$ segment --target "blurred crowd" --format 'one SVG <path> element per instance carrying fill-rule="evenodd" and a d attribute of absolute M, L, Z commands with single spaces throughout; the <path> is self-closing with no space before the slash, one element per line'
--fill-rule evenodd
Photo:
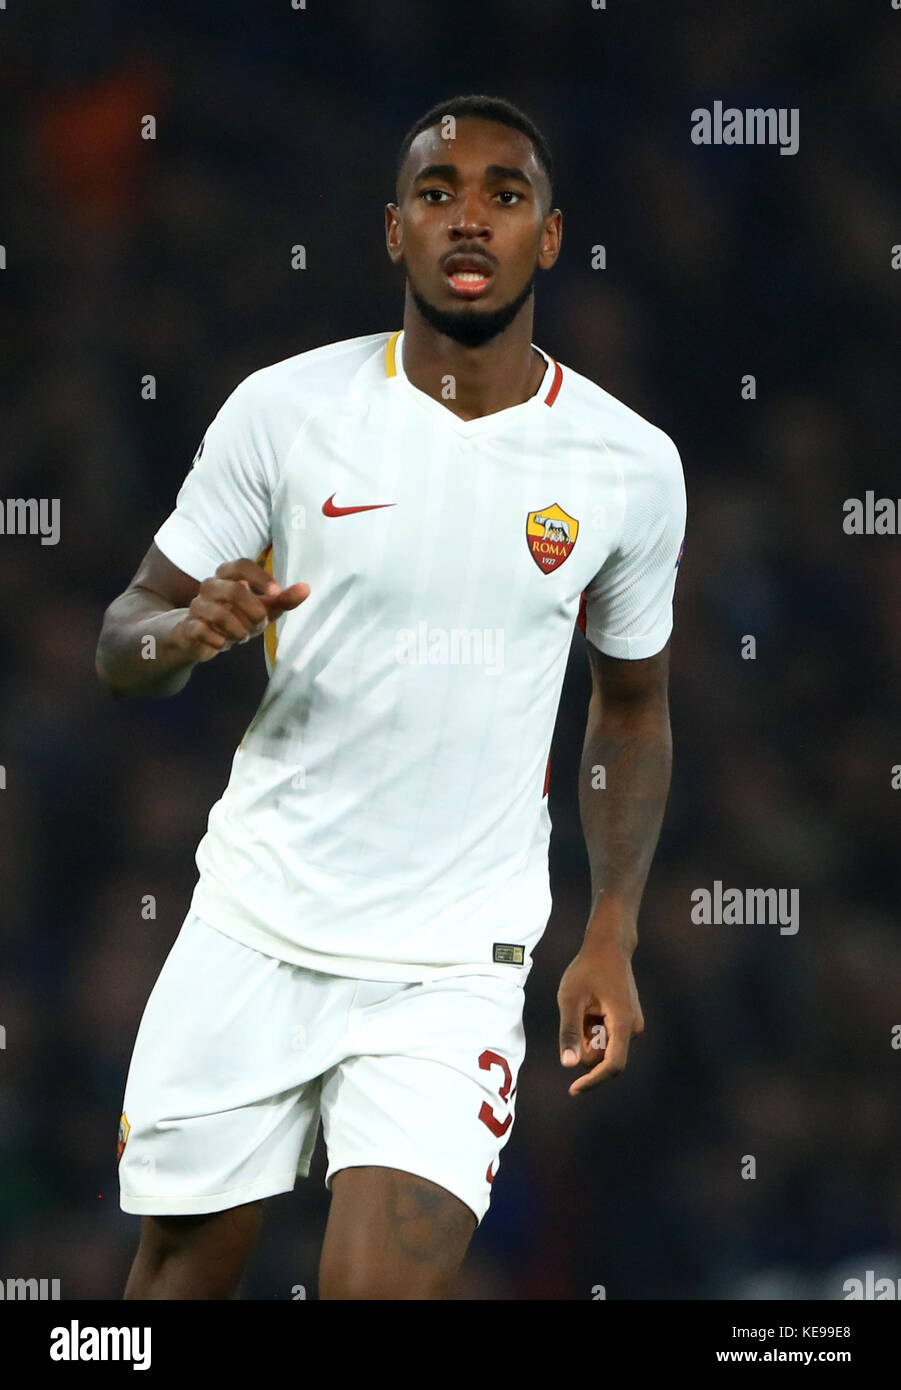
<path fill-rule="evenodd" d="M 183 919 L 195 878 L 193 853 L 266 679 L 259 643 L 203 668 L 175 700 L 116 703 L 97 683 L 92 662 L 103 611 L 137 569 L 220 402 L 250 370 L 323 343 L 401 326 L 403 281 L 384 255 L 383 218 L 400 137 L 420 112 L 445 96 L 483 90 L 521 104 L 551 139 L 565 229 L 561 261 L 537 286 L 535 341 L 668 431 L 682 452 L 690 509 L 672 643 L 673 786 L 643 906 L 635 968 L 646 1024 L 623 1076 L 574 1102 L 558 1058 L 556 988 L 585 928 L 589 884 L 575 788 L 589 686 L 583 640 L 575 634 L 552 759 L 552 916 L 527 987 L 527 1055 L 518 1086 L 516 1123 L 460 1289 L 463 1298 L 608 1299 L 840 1298 L 845 1277 L 901 1273 L 901 1049 L 898 814 L 901 552 L 896 536 L 846 536 L 841 503 L 868 490 L 897 499 L 899 273 L 890 263 L 901 229 L 897 142 L 901 112 L 901 18 L 834 0 L 531 6 L 500 0 L 448 12 L 408 0 L 299 9 L 196 0 L 170 7 L 103 0 L 78 12 L 54 0 L 40 14 L 6 14 L 0 65 L 2 208 L 2 497 L 60 498 L 61 540 L 0 536 L 0 1026 L 0 1276 L 61 1277 L 63 1298 L 118 1299 L 138 1236 L 138 1219 L 119 1211 L 114 1149 L 126 1071 L 143 1004 Z M 272 1202 L 243 1297 L 289 1299 L 298 1284 L 313 1298 L 327 1206 L 321 1140 L 310 1181 Z M 692 144 L 691 109 L 725 104 L 799 108 L 800 151 Z M 718 880 L 728 886 L 798 888 L 801 930 L 692 923 L 691 893 Z M 306 246 L 307 270 L 292 269 L 293 245 Z M 606 247 L 606 270 L 591 268 L 595 245 Z"/>

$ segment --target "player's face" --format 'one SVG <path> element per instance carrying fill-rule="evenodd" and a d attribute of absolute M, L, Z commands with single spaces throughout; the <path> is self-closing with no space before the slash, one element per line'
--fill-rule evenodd
<path fill-rule="evenodd" d="M 548 183 L 527 136 L 492 121 L 469 117 L 457 119 L 454 139 L 444 141 L 440 124 L 421 133 L 412 144 L 399 179 L 399 204 L 387 206 L 388 251 L 394 261 L 404 265 L 413 296 L 428 321 L 455 339 L 473 345 L 487 340 L 509 324 L 530 297 L 535 268 L 550 268 L 559 250 L 561 213 L 547 211 Z"/>

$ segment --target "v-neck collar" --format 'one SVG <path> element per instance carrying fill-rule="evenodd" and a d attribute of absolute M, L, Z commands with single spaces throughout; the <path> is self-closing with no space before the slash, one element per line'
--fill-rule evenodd
<path fill-rule="evenodd" d="M 388 340 L 385 351 L 385 365 L 386 377 L 398 377 L 404 387 L 423 408 L 432 412 L 448 426 L 464 436 L 498 432 L 521 418 L 523 412 L 532 412 L 541 405 L 552 406 L 558 394 L 562 380 L 562 369 L 556 361 L 536 345 L 532 344 L 547 362 L 547 369 L 537 392 L 526 401 L 469 421 L 464 421 L 446 406 L 410 383 L 403 366 L 404 329 L 395 332 Z"/>

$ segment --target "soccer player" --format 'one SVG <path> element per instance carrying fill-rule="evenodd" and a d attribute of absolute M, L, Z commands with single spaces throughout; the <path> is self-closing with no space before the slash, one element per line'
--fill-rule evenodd
<path fill-rule="evenodd" d="M 209 427 L 175 504 L 127 590 L 108 607 L 98 647 L 97 673 L 116 696 L 167 696 L 182 690 L 195 666 L 262 633 L 270 679 L 197 852 L 199 877 L 188 914 L 145 1007 L 127 1079 L 119 1136 L 121 1208 L 143 1216 L 141 1241 L 124 1295 L 130 1299 L 234 1297 L 257 1231 L 263 1200 L 306 1176 L 321 1117 L 327 1150 L 330 1208 L 319 1273 L 321 1299 L 448 1298 L 474 1230 L 485 1214 L 512 1124 L 523 1040 L 523 987 L 548 917 L 548 756 L 574 624 L 584 627 L 593 680 L 578 793 L 593 882 L 585 939 L 559 985 L 561 1064 L 588 1069 L 568 1086 L 574 1096 L 621 1072 L 643 1021 L 631 967 L 639 905 L 662 820 L 672 763 L 667 691 L 672 605 L 686 512 L 681 459 L 668 435 L 532 343 L 534 275 L 555 265 L 562 238 L 547 142 L 528 116 L 501 99 L 470 95 L 428 111 L 404 139 L 386 225 L 388 255 L 406 276 L 403 329 L 329 344 L 255 371 L 234 389 Z"/>

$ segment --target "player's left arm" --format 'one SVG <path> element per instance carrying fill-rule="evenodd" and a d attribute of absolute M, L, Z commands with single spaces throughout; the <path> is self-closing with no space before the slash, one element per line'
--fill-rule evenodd
<path fill-rule="evenodd" d="M 669 643 L 673 625 L 673 601 L 687 518 L 686 492 L 680 456 L 671 438 L 655 429 L 642 442 L 625 471 L 619 532 L 604 564 L 584 592 L 584 624 L 593 684 L 580 772 L 579 805 L 591 870 L 591 909 L 582 947 L 564 974 L 559 988 L 561 1062 L 566 1066 L 586 1065 L 592 1069 L 569 1086 L 570 1094 L 578 1094 L 619 1073 L 625 1068 L 631 1038 L 643 1032 L 644 1023 L 632 971 L 640 902 L 657 843 L 670 783 L 672 748 L 668 701 Z"/>
<path fill-rule="evenodd" d="M 626 1064 L 630 1040 L 645 1028 L 631 965 L 637 941 L 638 910 L 662 823 L 671 775 L 672 747 L 668 700 L 669 641 L 659 653 L 644 659 L 623 660 L 602 653 L 589 640 L 588 649 L 593 684 L 579 776 L 579 805 L 591 871 L 591 909 L 582 947 L 562 977 L 559 992 L 561 1060 L 564 1066 L 588 1065 L 591 1070 L 572 1083 L 568 1093 L 577 1094 L 622 1071 Z"/>

